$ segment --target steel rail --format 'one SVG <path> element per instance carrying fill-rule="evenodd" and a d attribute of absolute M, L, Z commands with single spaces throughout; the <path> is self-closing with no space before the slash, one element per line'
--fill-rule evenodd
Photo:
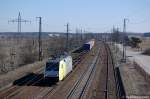
<path fill-rule="evenodd" d="M 71 97 L 75 94 L 75 92 L 82 81 L 82 80 L 87 74 L 89 77 L 88 78 L 79 96 L 80 99 L 83 96 L 84 92 L 85 89 L 87 88 L 87 85 L 89 84 L 90 79 L 93 72 L 94 71 L 95 65 L 97 62 L 99 54 L 96 56 L 96 58 L 94 59 L 95 60 L 94 63 L 92 65 L 94 65 L 92 66 L 90 65 L 87 67 L 90 68 L 89 71 L 90 71 L 90 74 L 88 75 L 88 70 L 87 71 L 85 70 L 84 72 L 76 82 L 70 91 L 69 94 L 67 95 L 67 99 L 71 99 Z M 99 53 L 100 51 L 98 50 L 99 52 L 98 53 Z M 90 68 L 91 67 L 91 68 Z"/>

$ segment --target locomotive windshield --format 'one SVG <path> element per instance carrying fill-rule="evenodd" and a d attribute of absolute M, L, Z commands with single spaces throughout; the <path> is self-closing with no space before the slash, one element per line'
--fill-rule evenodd
<path fill-rule="evenodd" d="M 59 69 L 59 63 L 57 62 L 58 63 L 52 62 L 54 63 L 46 63 L 46 70 L 49 71 L 58 71 Z"/>

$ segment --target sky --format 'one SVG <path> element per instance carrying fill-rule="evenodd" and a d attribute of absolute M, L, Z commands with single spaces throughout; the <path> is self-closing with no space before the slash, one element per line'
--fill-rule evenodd
<path fill-rule="evenodd" d="M 45 32 L 65 32 L 66 28 L 65 24 L 69 23 L 70 32 L 75 32 L 76 28 L 81 29 L 85 31 L 92 32 L 107 32 L 111 31 L 112 27 L 118 27 L 122 32 L 123 28 L 123 19 L 126 18 L 128 19 L 127 24 L 127 28 L 126 28 L 128 32 L 150 32 L 150 0 L 0 0 L 0 32 L 16 32 L 17 30 L 17 23 L 11 23 L 7 21 L 15 19 L 18 17 L 18 13 L 21 12 L 22 19 L 30 20 L 32 22 L 30 23 L 22 23 L 22 31 L 25 32 L 37 32 L 38 30 L 38 19 L 35 18 L 41 15 L 42 19 L 42 31 Z"/>

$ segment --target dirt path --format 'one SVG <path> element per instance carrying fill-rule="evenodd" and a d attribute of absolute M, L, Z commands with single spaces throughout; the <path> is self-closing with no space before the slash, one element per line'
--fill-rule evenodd
<path fill-rule="evenodd" d="M 142 74 L 136 70 L 135 65 L 131 62 L 126 63 L 128 64 L 124 64 L 124 66 L 120 67 L 120 69 L 122 76 L 126 92 L 127 96 L 133 96 L 131 95 L 142 96 L 150 96 L 150 84 L 147 82 Z"/>

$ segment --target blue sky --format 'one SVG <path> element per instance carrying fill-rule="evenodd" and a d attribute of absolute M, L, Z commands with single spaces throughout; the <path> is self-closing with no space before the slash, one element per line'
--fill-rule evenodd
<path fill-rule="evenodd" d="M 68 21 L 70 24 L 70 28 L 71 32 L 74 32 L 76 28 L 81 28 L 87 31 L 98 32 L 105 32 L 110 31 L 113 26 L 113 25 L 120 28 L 120 30 L 122 30 L 123 22 L 124 17 L 129 19 L 129 21 L 127 24 L 127 31 L 136 32 L 149 32 L 150 30 L 150 0 L 0 0 L 0 32 L 13 32 L 17 31 L 17 23 L 8 23 L 8 20 L 14 19 L 18 17 L 18 12 L 20 11 L 23 19 L 26 19 L 31 21 L 31 23 L 22 23 L 22 31 L 27 32 L 33 32 L 38 31 L 38 20 L 35 18 L 38 16 L 42 16 L 42 21 L 43 25 L 42 30 L 46 32 L 51 32 L 56 31 L 61 32 L 65 32 L 65 25 Z"/>

